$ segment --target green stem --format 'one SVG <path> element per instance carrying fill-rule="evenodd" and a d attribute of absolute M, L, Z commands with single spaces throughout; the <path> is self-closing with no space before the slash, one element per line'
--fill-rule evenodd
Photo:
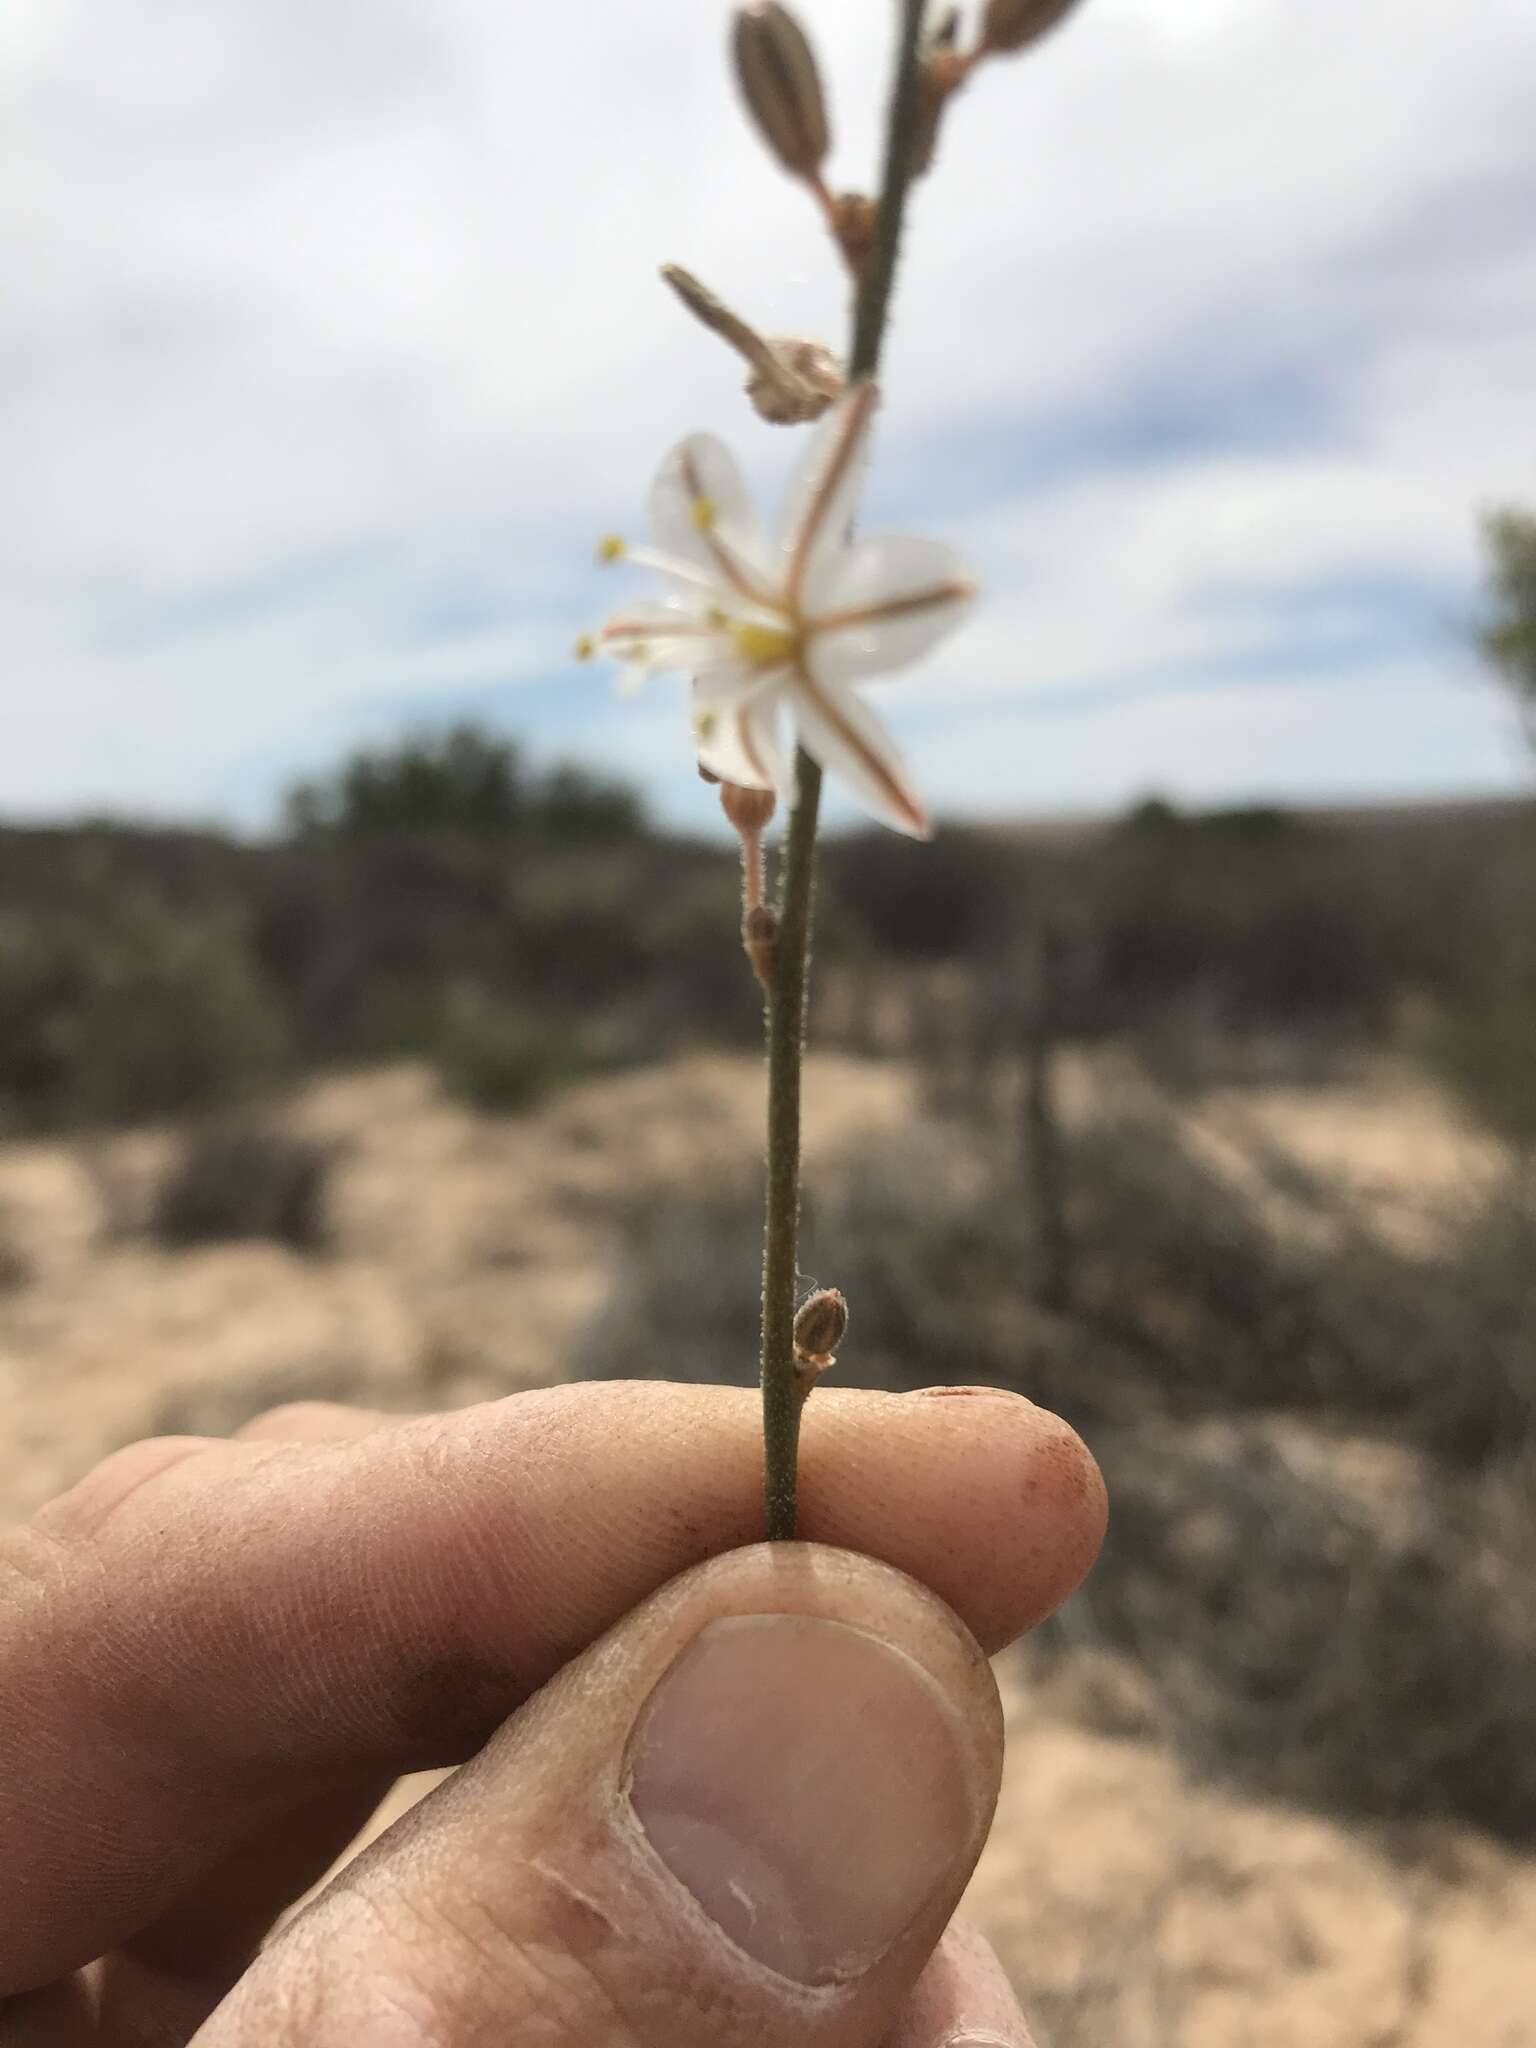
<path fill-rule="evenodd" d="M 907 199 L 913 175 L 920 94 L 921 67 L 919 57 L 924 0 L 902 0 L 896 71 L 889 113 L 876 244 L 857 297 L 847 375 L 849 383 L 876 372 L 885 335 Z"/>
<path fill-rule="evenodd" d="M 762 1348 L 765 1507 L 769 1540 L 792 1540 L 795 1534 L 798 1438 L 802 1400 L 794 1369 L 793 1327 L 796 1305 L 800 1195 L 801 1085 L 815 865 L 815 845 L 822 779 L 821 767 L 801 748 L 797 756 L 797 797 L 785 846 L 775 976 L 768 1004 L 768 1166 L 765 1211 Z"/>
<path fill-rule="evenodd" d="M 822 769 L 802 748 L 797 755 L 797 798 L 788 831 L 783 864 L 776 972 L 768 1003 L 768 1095 L 761 1371 L 764 1439 L 764 1488 L 768 1539 L 792 1541 L 796 1532 L 797 1461 L 802 1394 L 795 1375 L 793 1332 L 797 1284 L 800 1195 L 801 1093 L 817 831 Z M 919 49 L 924 0 L 903 0 L 876 243 L 856 296 L 848 381 L 875 374 L 886 329 L 904 211 L 911 180 L 919 99 Z"/>

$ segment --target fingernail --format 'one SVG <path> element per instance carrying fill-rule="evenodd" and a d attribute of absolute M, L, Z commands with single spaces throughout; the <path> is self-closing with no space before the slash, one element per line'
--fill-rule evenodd
<path fill-rule="evenodd" d="M 862 1630 L 821 1618 L 781 1614 L 734 1617 L 712 1623 L 687 1648 L 651 1695 L 630 1743 L 630 1797 L 636 1816 L 661 1860 L 731 1940 L 755 1960 L 800 1983 L 856 1978 L 880 1957 L 953 1875 L 957 1861 L 973 1852 L 979 1818 L 955 1715 L 934 1681 L 908 1656 Z"/>

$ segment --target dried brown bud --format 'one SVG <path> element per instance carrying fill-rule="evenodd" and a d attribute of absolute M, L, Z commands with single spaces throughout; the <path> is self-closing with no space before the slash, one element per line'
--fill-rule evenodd
<path fill-rule="evenodd" d="M 767 359 L 749 376 L 745 388 L 758 414 L 773 424 L 803 424 L 819 417 L 843 388 L 842 368 L 830 351 L 820 344 L 791 336 L 766 341 Z"/>
<path fill-rule="evenodd" d="M 835 1362 L 834 1354 L 848 1328 L 849 1314 L 845 1297 L 837 1289 L 821 1289 L 809 1296 L 800 1306 L 794 1319 L 793 1338 L 797 1361 L 817 1371 L 825 1370 Z"/>
<path fill-rule="evenodd" d="M 801 424 L 819 417 L 844 386 L 841 365 L 822 345 L 796 336 L 767 340 L 680 265 L 666 264 L 659 273 L 692 314 L 746 359 L 753 369 L 745 387 L 759 415 L 774 424 Z"/>
<path fill-rule="evenodd" d="M 776 806 L 776 799 L 773 790 L 749 788 L 725 781 L 720 784 L 720 803 L 726 818 L 739 833 L 754 834 L 761 832 L 772 819 Z"/>
<path fill-rule="evenodd" d="M 947 44 L 935 46 L 923 60 L 919 78 L 919 101 L 913 141 L 913 170 L 919 176 L 931 168 L 936 154 L 941 121 L 950 100 L 969 75 L 972 61 Z"/>
<path fill-rule="evenodd" d="M 739 84 L 748 108 L 767 145 L 791 175 L 809 179 L 818 178 L 829 148 L 828 123 L 816 60 L 808 40 L 792 14 L 776 0 L 762 0 L 737 11 L 733 27 L 733 48 Z"/>
<path fill-rule="evenodd" d="M 853 275 L 857 278 L 863 275 L 874 249 L 878 231 L 879 209 L 875 201 L 862 194 L 850 192 L 839 195 L 834 199 L 831 211 L 831 222 L 835 236 Z"/>
<path fill-rule="evenodd" d="M 1059 23 L 1075 4 L 1077 0 L 988 0 L 982 15 L 980 49 L 995 54 L 1016 54 L 1036 41 Z"/>
<path fill-rule="evenodd" d="M 770 906 L 759 904 L 746 909 L 742 924 L 743 945 L 756 977 L 765 990 L 772 986 L 776 969 L 779 922 L 776 912 Z"/>

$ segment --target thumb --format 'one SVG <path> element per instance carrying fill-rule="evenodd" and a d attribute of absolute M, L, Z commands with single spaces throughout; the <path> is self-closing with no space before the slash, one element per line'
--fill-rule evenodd
<path fill-rule="evenodd" d="M 585 2048 L 871 2048 L 886 2036 L 955 1906 L 985 1838 L 997 1792 L 1002 1734 L 996 1693 L 984 1655 L 949 1608 L 903 1575 L 861 1556 L 806 1544 L 734 1551 L 675 1579 L 566 1668 L 469 1763 L 346 1870 L 261 1958 L 196 2040 L 204 2048 L 468 2048 L 525 2041 Z"/>

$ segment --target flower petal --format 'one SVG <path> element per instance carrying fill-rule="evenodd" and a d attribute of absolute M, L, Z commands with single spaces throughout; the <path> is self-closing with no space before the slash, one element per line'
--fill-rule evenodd
<path fill-rule="evenodd" d="M 665 459 L 650 492 L 650 521 L 657 547 L 704 571 L 723 591 L 761 603 L 772 599 L 766 567 L 766 543 L 739 470 L 728 449 L 713 435 L 694 434 L 677 445 Z"/>
<path fill-rule="evenodd" d="M 820 565 L 806 586 L 805 600 L 811 637 L 811 659 L 818 679 L 834 683 L 896 670 L 914 662 L 942 640 L 961 621 L 976 592 L 957 554 L 942 543 L 901 537 L 860 540 Z"/>
<path fill-rule="evenodd" d="M 906 765 L 883 722 L 848 686 L 823 684 L 803 668 L 797 675 L 792 695 L 800 742 L 829 772 L 838 776 L 864 808 L 881 821 L 910 836 L 926 839 L 931 834 L 925 811 L 911 787 Z"/>
<path fill-rule="evenodd" d="M 693 699 L 695 741 L 700 762 L 720 778 L 748 788 L 773 789 L 788 800 L 793 792 L 792 760 L 783 745 L 780 730 L 780 714 L 786 671 L 768 685 L 759 682 L 749 693 L 712 687 L 707 681 L 696 686 Z"/>
<path fill-rule="evenodd" d="M 814 572 L 845 547 L 868 460 L 869 431 L 879 399 L 878 387 L 868 378 L 850 387 L 824 416 L 790 488 L 783 531 L 784 583 L 790 603 L 795 603 Z"/>

